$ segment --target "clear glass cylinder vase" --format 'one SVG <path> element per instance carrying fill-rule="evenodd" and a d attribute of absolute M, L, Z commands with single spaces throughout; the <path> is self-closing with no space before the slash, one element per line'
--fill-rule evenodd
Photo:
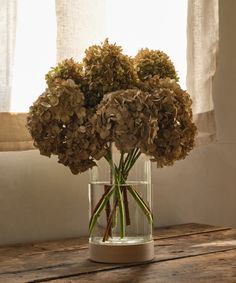
<path fill-rule="evenodd" d="M 110 158 L 103 158 L 98 163 L 90 172 L 89 195 L 90 211 L 90 219 L 89 228 L 90 232 L 89 245 L 90 259 L 101 262 L 134 262 L 147 261 L 153 259 L 152 222 L 152 197 L 151 174 L 151 167 L 149 158 L 139 152 L 138 149 L 128 154 L 122 154 L 113 146 L 111 153 Z"/>

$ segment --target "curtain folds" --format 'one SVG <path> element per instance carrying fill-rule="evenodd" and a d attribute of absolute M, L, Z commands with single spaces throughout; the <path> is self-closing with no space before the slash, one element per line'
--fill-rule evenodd
<path fill-rule="evenodd" d="M 13 151 L 33 149 L 33 144 L 30 135 L 25 126 L 26 124 L 26 114 L 20 113 L 7 113 L 10 109 L 11 88 L 12 80 L 12 71 L 13 67 L 14 55 L 16 32 L 17 0 L 0 0 L 1 9 L 0 10 L 0 151 Z"/>
<path fill-rule="evenodd" d="M 33 143 L 29 133 L 25 126 L 27 113 L 7 113 L 10 108 L 10 99 L 12 72 L 16 31 L 16 8 L 17 0 L 0 0 L 1 7 L 0 12 L 0 58 L 1 62 L 0 69 L 0 151 L 12 151 L 33 149 Z M 57 61 L 72 57 L 76 60 L 80 60 L 83 56 L 84 51 L 89 45 L 98 43 L 104 39 L 105 31 L 106 0 L 55 0 L 57 23 Z"/>
<path fill-rule="evenodd" d="M 16 28 L 16 7 L 17 5 L 16 0 L 0 0 L 0 59 L 0 111 L 9 111 L 10 109 L 11 81 L 12 83 L 12 71 L 14 55 L 15 44 Z"/>
<path fill-rule="evenodd" d="M 212 83 L 214 75 L 216 71 L 219 37 L 219 27 L 218 4 L 218 0 L 188 0 L 187 47 L 187 88 L 193 100 L 193 107 L 194 119 L 198 129 L 197 145 L 207 144 L 216 140 L 216 129 L 214 107 L 212 91 Z"/>
<path fill-rule="evenodd" d="M 89 46 L 93 44 L 97 44 L 101 42 L 104 38 L 105 34 L 106 4 L 106 0 L 56 0 L 57 33 L 57 61 L 60 61 L 64 59 L 73 57 L 76 60 L 81 60 L 84 55 L 84 50 Z"/>

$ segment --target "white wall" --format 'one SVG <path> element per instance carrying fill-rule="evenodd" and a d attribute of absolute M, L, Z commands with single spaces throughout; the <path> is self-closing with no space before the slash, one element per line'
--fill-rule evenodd
<path fill-rule="evenodd" d="M 70 173 L 69 169 L 57 163 L 55 158 L 50 159 L 39 155 L 39 151 L 29 151 L 27 152 L 13 152 L 0 154 L 0 244 L 38 240 L 71 237 L 87 233 L 88 213 L 88 205 L 87 198 L 88 192 L 87 187 L 87 174 L 75 176 Z"/>
<path fill-rule="evenodd" d="M 161 225 L 188 222 L 197 222 L 236 227 L 236 132 L 235 128 L 236 116 L 236 93 L 235 89 L 236 75 L 235 69 L 236 63 L 236 37 L 235 33 L 236 21 L 234 15 L 236 11 L 236 0 L 220 0 L 220 52 L 219 67 L 214 83 L 214 96 L 217 116 L 218 134 L 218 143 L 195 149 L 187 159 L 177 163 L 174 167 L 156 170 L 153 165 L 154 201 L 155 225 Z M 38 151 L 28 151 L 30 152 L 0 153 L 0 244 L 69 237 L 87 234 L 88 212 L 87 191 L 88 173 L 77 176 L 72 175 L 68 169 L 57 163 L 55 158 L 49 159 L 39 155 Z"/>

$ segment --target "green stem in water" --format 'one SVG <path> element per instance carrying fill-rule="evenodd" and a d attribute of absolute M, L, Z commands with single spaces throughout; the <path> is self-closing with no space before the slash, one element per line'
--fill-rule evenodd
<path fill-rule="evenodd" d="M 147 218 L 150 224 L 153 222 L 153 219 L 151 211 L 137 191 L 131 186 L 126 186 L 122 189 L 120 185 L 125 185 L 128 175 L 130 171 L 141 154 L 139 148 L 135 148 L 129 153 L 128 153 L 124 159 L 124 152 L 121 152 L 120 161 L 118 166 L 113 162 L 111 152 L 108 153 L 105 157 L 111 168 L 111 171 L 113 174 L 115 185 L 111 188 L 107 194 L 103 195 L 101 199 L 97 205 L 93 214 L 90 220 L 89 227 L 90 236 L 99 216 L 101 212 L 108 203 L 112 193 L 114 197 L 114 207 L 112 212 L 110 213 L 106 229 L 103 240 L 106 241 L 109 236 L 109 229 L 116 226 L 116 217 L 117 205 L 119 210 L 120 220 L 120 237 L 121 239 L 125 237 L 125 224 L 129 223 L 129 220 L 127 223 L 127 217 L 129 213 L 128 208 L 128 204 L 124 203 L 127 199 L 127 195 L 125 195 L 127 189 L 143 211 Z"/>
<path fill-rule="evenodd" d="M 107 225 L 103 239 L 103 242 L 107 241 L 110 235 L 109 234 L 110 229 L 111 231 L 113 218 L 116 212 L 116 209 L 118 201 L 117 200 L 114 202 L 114 206 L 112 211 L 107 222 Z"/>
<path fill-rule="evenodd" d="M 111 196 L 112 195 L 115 188 L 114 186 L 112 189 L 106 192 L 103 196 L 103 198 L 101 202 L 95 209 L 95 210 L 92 215 L 90 219 L 89 228 L 89 234 L 90 236 L 96 223 L 98 218 L 99 217 L 101 212 L 104 208 L 108 202 Z"/>
<path fill-rule="evenodd" d="M 129 205 L 127 193 L 127 188 L 125 185 L 123 188 L 123 199 L 124 203 L 125 213 L 126 226 L 129 226 L 131 222 L 130 220 Z"/>
<path fill-rule="evenodd" d="M 151 211 L 142 198 L 135 189 L 130 186 L 127 186 L 127 188 L 130 193 L 136 201 L 140 207 L 143 211 L 147 218 L 149 222 L 149 223 L 153 223 L 153 219 Z"/>
<path fill-rule="evenodd" d="M 114 192 L 113 197 L 113 203 L 116 203 L 116 206 L 115 207 L 113 216 L 112 221 L 112 228 L 115 228 L 117 225 L 117 220 L 118 216 L 117 209 L 117 203 L 118 203 L 116 194 Z"/>
<path fill-rule="evenodd" d="M 120 237 L 122 240 L 125 236 L 125 220 L 124 205 L 121 191 L 120 186 L 120 184 L 117 184 L 117 190 L 116 188 L 117 193 L 117 197 L 119 210 L 120 216 Z"/>
<path fill-rule="evenodd" d="M 111 213 L 111 209 L 110 200 L 106 203 L 105 209 L 107 222 L 107 224 Z M 109 191 L 112 187 L 112 185 L 104 185 L 104 189 L 105 193 Z M 109 236 L 112 237 L 112 232 L 111 227 L 108 232 L 109 232 Z"/>

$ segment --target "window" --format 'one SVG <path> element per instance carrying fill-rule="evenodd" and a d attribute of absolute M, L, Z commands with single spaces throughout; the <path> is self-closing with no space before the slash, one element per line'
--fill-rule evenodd
<path fill-rule="evenodd" d="M 115 42 L 123 47 L 125 53 L 129 55 L 135 55 L 140 48 L 145 47 L 162 50 L 169 55 L 175 65 L 180 78 L 180 83 L 185 89 L 186 65 L 186 34 L 187 12 L 187 0 L 180 0 L 176 1 L 170 0 L 147 0 L 143 1 L 131 0 L 106 0 L 106 29 L 104 32 L 111 42 Z M 22 0 L 18 2 L 18 12 L 15 56 L 13 74 L 13 81 L 11 101 L 11 112 L 27 112 L 29 107 L 36 98 L 44 91 L 45 87 L 44 77 L 50 68 L 56 64 L 56 23 L 55 0 L 49 0 L 33 1 L 31 0 Z M 99 40 L 103 41 L 104 37 Z"/>
<path fill-rule="evenodd" d="M 170 0 L 148 0 L 142 1 L 132 0 L 126 1 L 128 0 L 107 0 L 107 35 L 111 42 L 116 42 L 122 46 L 125 53 L 132 56 L 136 54 L 139 49 L 147 47 L 151 49 L 160 49 L 169 55 L 175 66 L 180 78 L 180 83 L 183 88 L 185 88 L 186 70 L 186 46 L 187 42 L 186 38 L 187 16 L 187 0 L 180 0 L 176 1 Z"/>
<path fill-rule="evenodd" d="M 17 1 L 17 21 L 15 55 L 13 71 L 13 78 L 11 102 L 11 112 L 27 112 L 32 102 L 45 90 L 45 83 L 44 78 L 45 74 L 50 68 L 56 64 L 56 22 L 55 5 L 54 0 L 42 0 L 38 1 L 26 0 Z"/>

